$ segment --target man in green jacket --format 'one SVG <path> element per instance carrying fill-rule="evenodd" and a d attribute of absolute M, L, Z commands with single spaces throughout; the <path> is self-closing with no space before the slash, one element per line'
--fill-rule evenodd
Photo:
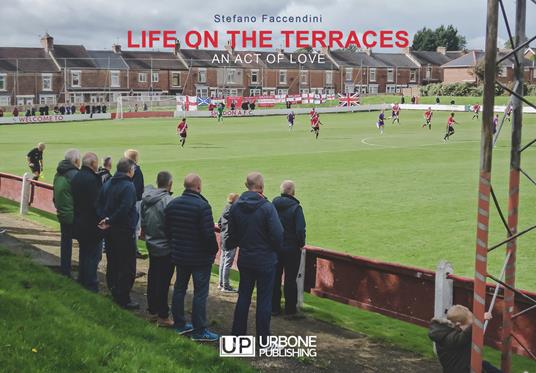
<path fill-rule="evenodd" d="M 71 181 L 78 172 L 80 165 L 80 151 L 76 149 L 69 149 L 65 154 L 64 160 L 60 161 L 57 168 L 57 172 L 54 177 L 53 186 L 54 205 L 57 211 L 57 216 L 60 223 L 61 236 L 60 253 L 60 263 L 61 273 L 67 277 L 71 277 L 71 266 L 74 210 L 71 188 Z"/>

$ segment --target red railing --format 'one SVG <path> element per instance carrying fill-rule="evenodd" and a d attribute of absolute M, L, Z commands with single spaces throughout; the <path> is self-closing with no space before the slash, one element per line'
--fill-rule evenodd
<path fill-rule="evenodd" d="M 435 281 L 435 271 L 379 261 L 328 250 L 312 246 L 306 246 L 306 259 L 304 277 L 304 290 L 313 295 L 330 299 L 342 303 L 376 312 L 421 326 L 426 327 L 434 313 Z M 515 318 L 516 337 L 531 351 L 536 350 L 536 308 Z M 450 275 L 454 288 L 453 304 L 461 304 L 471 308 L 473 296 L 473 279 Z M 485 341 L 488 345 L 499 348 L 501 343 L 501 326 L 503 301 L 501 290 L 494 308 L 494 318 L 488 328 Z M 54 213 L 55 211 L 52 201 L 52 186 L 41 182 L 32 182 L 35 190 L 31 206 L 41 210 Z M 20 201 L 22 177 L 0 173 L 0 196 L 16 201 Z M 514 314 L 527 308 L 531 304 L 521 296 L 516 296 Z M 487 288 L 487 305 L 490 302 L 495 286 L 490 284 Z M 514 341 L 514 352 L 521 355 L 529 355 Z M 536 299 L 536 293 L 524 291 L 525 295 Z"/>

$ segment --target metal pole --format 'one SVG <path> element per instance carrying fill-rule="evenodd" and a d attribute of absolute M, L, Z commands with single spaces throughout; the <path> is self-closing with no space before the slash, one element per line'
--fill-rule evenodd
<path fill-rule="evenodd" d="M 497 53 L 498 6 L 498 0 L 487 0 L 487 15 L 484 86 L 482 123 L 481 130 L 480 173 L 478 200 L 477 230 L 473 310 L 475 317 L 472 329 L 471 373 L 481 373 L 482 369 L 484 338 L 484 321 L 486 290 L 488 231 L 490 206 L 493 139 L 492 127 L 495 92 L 496 61 Z"/>
<path fill-rule="evenodd" d="M 522 118 L 522 102 L 519 97 L 513 94 L 512 99 L 513 112 L 511 146 L 510 177 L 509 183 L 508 224 L 512 235 L 516 235 L 518 223 L 518 215 L 519 199 L 521 148 Z M 502 339 L 502 360 L 501 365 L 503 373 L 510 373 L 512 361 L 512 317 L 514 305 L 514 298 L 515 294 L 510 288 L 504 288 L 504 301 Z M 526 40 L 525 30 L 526 16 L 526 0 L 516 0 L 516 7 L 515 44 L 514 48 Z M 505 283 L 514 289 L 515 285 L 515 267 L 517 243 L 516 239 L 512 239 L 507 245 L 506 250 L 507 260 L 506 264 Z M 524 65 L 522 52 L 518 51 L 514 71 L 516 83 L 514 92 L 521 96 L 523 95 L 523 85 Z"/>

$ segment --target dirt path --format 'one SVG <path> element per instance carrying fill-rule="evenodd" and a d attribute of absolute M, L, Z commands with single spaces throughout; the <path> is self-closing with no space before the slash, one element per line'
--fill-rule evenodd
<path fill-rule="evenodd" d="M 357 333 L 311 318 L 290 321 L 280 317 L 272 319 L 272 335 L 316 335 L 318 343 L 316 359 L 272 358 L 256 358 L 249 360 L 253 366 L 265 372 L 391 372 L 413 372 L 432 373 L 441 371 L 436 361 L 402 349 L 373 341 L 365 335 Z M 59 267 L 59 233 L 13 214 L 0 214 L 0 227 L 7 228 L 7 233 L 0 236 L 0 244 L 16 253 L 28 256 L 38 263 L 55 268 Z M 237 294 L 223 294 L 217 290 L 217 283 L 212 279 L 208 309 L 210 327 L 218 333 L 228 334 L 231 328 L 232 318 Z M 138 313 L 141 317 L 147 317 L 145 292 L 146 276 L 136 279 L 133 298 L 143 306 Z M 104 257 L 99 267 L 102 293 L 107 294 L 104 281 L 106 262 Z M 138 260 L 138 271 L 147 272 L 148 260 Z M 249 330 L 254 332 L 254 306 L 249 315 Z M 73 262 L 78 258 L 78 250 L 76 244 L 73 250 Z M 191 292 L 187 301 L 191 300 Z M 76 271 L 76 262 L 73 267 Z"/>

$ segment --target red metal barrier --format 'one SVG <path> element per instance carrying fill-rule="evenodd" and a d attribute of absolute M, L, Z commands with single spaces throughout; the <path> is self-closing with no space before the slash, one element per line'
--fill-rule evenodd
<path fill-rule="evenodd" d="M 435 271 L 379 261 L 328 250 L 312 246 L 306 246 L 305 280 L 304 289 L 313 295 L 330 299 L 342 303 L 369 310 L 421 326 L 426 327 L 433 316 L 435 291 Z M 516 337 L 532 351 L 536 350 L 536 308 L 515 318 Z M 498 349 L 501 344 L 501 327 L 503 300 L 501 291 L 497 299 L 493 313 L 494 317 L 488 328 L 485 343 Z M 461 304 L 471 308 L 473 297 L 473 279 L 451 275 L 454 285 L 454 304 Z M 32 206 L 48 212 L 56 212 L 52 203 L 52 185 L 33 181 L 35 191 Z M 22 177 L 0 173 L 0 196 L 19 202 Z M 523 310 L 530 306 L 530 302 L 520 296 L 516 296 L 514 314 Z M 487 285 L 487 305 L 491 301 L 495 285 Z M 514 341 L 513 347 L 515 354 L 529 355 Z M 524 290 L 523 294 L 536 299 L 536 294 Z"/>

